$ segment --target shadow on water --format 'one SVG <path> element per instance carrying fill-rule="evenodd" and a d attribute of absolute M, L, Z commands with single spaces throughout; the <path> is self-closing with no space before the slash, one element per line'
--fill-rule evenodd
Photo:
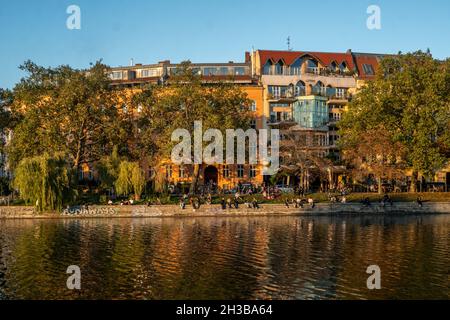
<path fill-rule="evenodd" d="M 449 299 L 449 272 L 450 258 L 449 249 L 450 215 L 430 215 L 424 216 L 309 217 L 202 218 L 63 220 L 8 220 L 0 224 L 0 299 Z M 66 268 L 71 265 L 77 265 L 82 269 L 81 291 L 68 291 Z M 381 269 L 382 290 L 368 290 L 366 284 L 368 276 L 366 270 L 369 265 L 378 265 Z"/>

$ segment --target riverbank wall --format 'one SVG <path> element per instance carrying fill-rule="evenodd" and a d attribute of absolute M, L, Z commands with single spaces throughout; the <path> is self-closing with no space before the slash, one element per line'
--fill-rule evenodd
<path fill-rule="evenodd" d="M 378 203 L 367 206 L 357 203 L 340 204 L 326 203 L 322 203 L 316 204 L 314 208 L 308 205 L 303 208 L 296 208 L 292 207 L 288 208 L 284 205 L 278 204 L 262 204 L 259 209 L 248 208 L 242 204 L 238 209 L 233 208 L 224 210 L 218 205 L 204 205 L 199 209 L 194 210 L 190 205 L 183 210 L 178 206 L 172 205 L 150 206 L 103 206 L 73 207 L 61 213 L 50 212 L 44 213 L 37 213 L 33 207 L 13 206 L 9 206 L 0 207 L 0 219 L 49 218 L 63 218 L 67 219 L 76 218 L 91 218 L 95 217 L 106 218 L 173 217 L 201 217 L 244 216 L 274 216 L 291 215 L 314 216 L 355 215 L 373 215 L 396 214 L 402 215 L 419 214 L 445 214 L 450 213 L 450 202 L 428 202 L 420 206 L 416 203 L 395 203 L 391 205 L 388 204 L 384 206 Z"/>

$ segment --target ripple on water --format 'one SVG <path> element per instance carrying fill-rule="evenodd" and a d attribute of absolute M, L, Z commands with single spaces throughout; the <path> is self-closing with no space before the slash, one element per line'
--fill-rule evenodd
<path fill-rule="evenodd" d="M 308 218 L 287 217 L 231 218 L 78 220 L 62 221 L 6 221 L 0 225 L 0 299 L 244 299 L 449 299 L 449 247 L 450 219 L 448 215 L 420 217 Z M 75 293 L 66 289 L 67 267 L 74 264 L 82 269 L 82 290 Z M 380 265 L 382 273 L 382 290 L 368 290 L 366 268 L 372 264 Z"/>

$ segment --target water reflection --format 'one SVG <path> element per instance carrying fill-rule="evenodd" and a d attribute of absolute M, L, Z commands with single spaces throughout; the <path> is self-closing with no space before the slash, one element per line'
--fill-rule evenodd
<path fill-rule="evenodd" d="M 450 215 L 433 216 L 401 217 L 305 218 L 301 217 L 157 219 L 85 220 L 50 221 L 25 220 L 2 221 L 0 225 L 0 299 L 383 299 L 448 299 L 450 291 L 449 271 L 450 261 L 449 247 Z M 382 290 L 369 291 L 366 287 L 366 267 L 373 264 L 379 265 L 382 271 Z M 66 287 L 68 265 L 79 265 L 82 271 L 82 291 L 69 291 Z"/>

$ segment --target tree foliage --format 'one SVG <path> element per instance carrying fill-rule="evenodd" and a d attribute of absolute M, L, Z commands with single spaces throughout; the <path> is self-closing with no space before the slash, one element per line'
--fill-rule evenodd
<path fill-rule="evenodd" d="M 420 173 L 428 177 L 444 166 L 448 160 L 450 143 L 449 135 L 450 127 L 450 60 L 444 61 L 435 60 L 429 52 L 419 52 L 397 55 L 383 58 L 375 80 L 369 82 L 358 92 L 339 125 L 341 139 L 340 143 L 345 157 L 354 165 L 363 159 L 372 158 L 377 154 L 378 159 L 395 158 L 401 157 L 402 161 L 395 161 L 373 162 L 372 170 L 377 166 L 378 176 L 385 176 L 387 171 L 394 168 L 396 164 L 410 169 L 414 179 Z"/>
<path fill-rule="evenodd" d="M 28 73 L 13 90 L 14 98 L 11 111 L 21 119 L 14 128 L 13 140 L 7 149 L 11 166 L 13 169 L 22 159 L 39 155 L 46 151 L 51 154 L 61 152 L 67 155 L 72 167 L 77 170 L 84 164 L 89 164 L 99 160 L 104 155 L 111 151 L 114 145 L 121 145 L 126 139 L 128 134 L 125 130 L 129 127 L 127 116 L 116 107 L 122 104 L 123 98 L 118 92 L 112 89 L 106 73 L 107 67 L 99 62 L 94 65 L 88 70 L 76 70 L 66 66 L 55 68 L 45 68 L 28 61 L 20 68 Z"/>
<path fill-rule="evenodd" d="M 26 158 L 21 161 L 15 171 L 15 176 L 13 182 L 13 186 L 19 190 L 21 196 L 27 203 L 36 205 L 39 211 L 52 210 L 62 210 L 64 204 L 73 201 L 74 197 L 76 193 L 70 184 L 70 170 L 65 159 L 64 155 L 60 154 L 52 157 L 45 153 L 44 155 L 31 158 Z"/>
<path fill-rule="evenodd" d="M 249 128 L 251 115 L 248 107 L 250 103 L 245 93 L 238 87 L 230 83 L 220 82 L 209 85 L 202 83 L 201 78 L 194 71 L 189 61 L 181 63 L 175 74 L 170 79 L 166 86 L 150 87 L 145 90 L 134 98 L 134 108 L 140 107 L 141 111 L 138 122 L 140 131 L 141 150 L 143 154 L 150 155 L 154 159 L 169 159 L 171 151 L 175 143 L 171 143 L 172 132 L 177 129 L 186 129 L 194 137 L 194 121 L 202 121 L 204 131 L 211 128 L 218 129 L 224 134 L 226 129 L 240 128 L 245 129 Z M 195 165 L 191 193 L 195 190 L 200 169 L 200 165 Z"/>
<path fill-rule="evenodd" d="M 116 190 L 119 195 L 129 196 L 133 192 L 137 200 L 141 195 L 146 183 L 144 171 L 140 168 L 139 163 L 136 162 L 122 161 L 119 166 L 118 178 L 115 183 Z"/>

